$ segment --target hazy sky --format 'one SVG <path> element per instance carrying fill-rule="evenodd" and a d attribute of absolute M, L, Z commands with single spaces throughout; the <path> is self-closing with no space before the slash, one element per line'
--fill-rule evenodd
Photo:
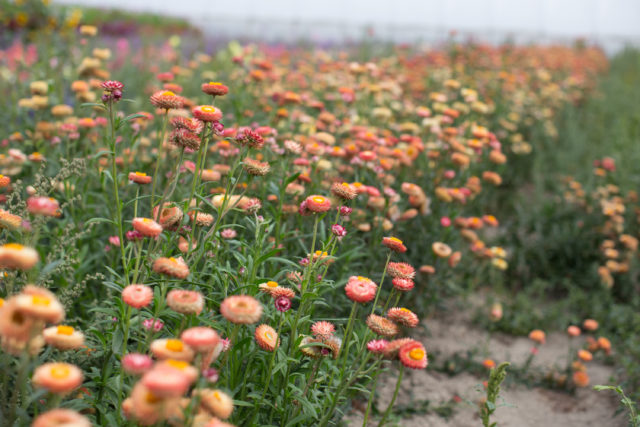
<path fill-rule="evenodd" d="M 194 0 L 58 0 L 59 3 L 73 3 L 104 7 L 118 7 L 186 17 L 209 33 L 227 36 L 244 35 L 269 39 L 306 37 L 315 40 L 360 37 L 368 26 L 380 37 L 404 41 L 433 38 L 435 34 L 442 34 L 450 30 L 469 31 L 492 38 L 503 38 L 507 35 L 519 36 L 529 40 L 538 38 L 549 39 L 584 37 L 621 44 L 626 40 L 640 42 L 640 0 L 395 0 L 391 1 L 369 0 L 328 0 L 316 1 L 294 0 L 236 0 L 230 1 Z"/>

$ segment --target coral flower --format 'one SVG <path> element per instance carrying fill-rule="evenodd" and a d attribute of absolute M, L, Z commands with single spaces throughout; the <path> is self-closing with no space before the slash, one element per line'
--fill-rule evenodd
<path fill-rule="evenodd" d="M 191 382 L 189 376 L 179 369 L 173 368 L 166 365 L 159 367 L 155 367 L 143 375 L 141 382 L 144 386 L 156 396 L 163 398 L 174 397 L 178 397 L 184 394 L 188 389 Z"/>
<path fill-rule="evenodd" d="M 182 108 L 184 103 L 184 99 L 180 96 L 170 91 L 159 91 L 150 96 L 150 100 L 153 105 L 158 108 L 167 110 L 172 109 Z"/>
<path fill-rule="evenodd" d="M 204 307 L 204 297 L 200 292 L 187 290 L 175 289 L 169 292 L 166 297 L 167 305 L 173 310 L 179 313 L 186 314 L 200 314 Z"/>
<path fill-rule="evenodd" d="M 129 181 L 135 183 L 142 185 L 151 183 L 152 179 L 150 175 L 149 177 L 146 173 L 140 172 L 129 172 L 128 177 Z"/>
<path fill-rule="evenodd" d="M 16 303 L 16 297 L 12 297 L 5 301 L 0 309 L 0 334 L 3 338 L 14 339 L 26 343 L 31 335 L 33 330 L 36 326 L 36 321 L 33 317 L 25 315 L 25 313 L 21 311 Z M 43 328 L 40 323 L 40 328 Z"/>
<path fill-rule="evenodd" d="M 128 305 L 134 308 L 139 309 L 148 306 L 151 302 L 153 298 L 153 293 L 152 289 L 148 286 L 141 284 L 133 284 L 124 288 L 122 292 L 122 297 L 124 302 Z"/>
<path fill-rule="evenodd" d="M 583 327 L 584 329 L 589 331 L 593 331 L 597 330 L 599 326 L 597 321 L 593 319 L 586 319 L 583 323 Z"/>
<path fill-rule="evenodd" d="M 392 280 L 392 284 L 394 288 L 400 291 L 405 292 L 412 290 L 414 288 L 414 284 L 413 280 L 400 278 L 395 278 L 393 279 Z"/>
<path fill-rule="evenodd" d="M 160 224 L 153 220 L 148 218 L 141 218 L 139 217 L 132 220 L 132 225 L 134 229 L 144 236 L 154 238 L 161 234 L 163 228 Z"/>
<path fill-rule="evenodd" d="M 384 237 L 382 241 L 382 244 L 386 247 L 395 252 L 402 253 L 406 252 L 407 248 L 406 247 L 401 240 L 395 237 Z"/>
<path fill-rule="evenodd" d="M 348 281 L 345 287 L 345 292 L 348 298 L 355 302 L 362 303 L 368 303 L 376 297 L 377 285 L 369 279 L 361 276 L 351 276 Z"/>
<path fill-rule="evenodd" d="M 62 321 L 65 315 L 63 307 L 55 295 L 47 289 L 31 285 L 27 285 L 22 292 L 15 297 L 15 302 L 17 309 L 27 316 L 49 323 L 58 323 Z"/>
<path fill-rule="evenodd" d="M 0 188 L 8 187 L 11 182 L 11 178 L 7 176 L 0 174 Z"/>
<path fill-rule="evenodd" d="M 29 197 L 27 200 L 27 208 L 28 212 L 34 215 L 41 215 L 45 216 L 56 217 L 60 216 L 59 204 L 57 200 L 47 197 Z"/>
<path fill-rule="evenodd" d="M 387 337 L 391 337 L 399 333 L 399 327 L 392 321 L 383 317 L 371 313 L 368 317 L 366 322 L 368 327 L 374 332 L 379 335 Z"/>
<path fill-rule="evenodd" d="M 490 369 L 494 368 L 496 365 L 495 361 L 491 359 L 485 359 L 482 363 L 482 364 L 485 368 Z"/>
<path fill-rule="evenodd" d="M 270 326 L 265 324 L 261 324 L 256 328 L 255 333 L 255 339 L 258 345 L 263 349 L 267 351 L 274 351 L 278 345 L 279 341 L 277 332 Z"/>
<path fill-rule="evenodd" d="M 0 209 L 0 228 L 15 229 L 20 228 L 22 223 L 22 219 L 19 215 L 14 215 L 4 210 Z"/>
<path fill-rule="evenodd" d="M 377 354 L 381 354 L 385 351 L 386 347 L 387 349 L 388 341 L 381 339 L 377 339 L 379 340 L 372 340 L 367 343 L 367 349 L 372 353 Z"/>
<path fill-rule="evenodd" d="M 611 344 L 610 340 L 604 337 L 598 337 L 597 342 L 598 348 L 602 349 L 606 354 L 610 354 L 611 352 Z"/>
<path fill-rule="evenodd" d="M 219 121 L 222 117 L 222 112 L 217 108 L 213 106 L 207 105 L 201 105 L 193 108 L 192 113 L 195 118 L 204 122 L 215 122 Z"/>
<path fill-rule="evenodd" d="M 158 216 L 159 206 L 154 206 L 152 213 L 152 218 L 159 222 L 162 226 L 162 227 L 166 229 L 175 225 L 180 222 L 183 216 L 183 212 L 180 208 L 176 206 L 172 206 L 171 203 L 164 203 L 161 211 Z"/>
<path fill-rule="evenodd" d="M 327 198 L 323 196 L 319 195 L 313 195 L 306 198 L 305 201 L 306 205 L 306 209 L 314 213 L 322 213 L 326 212 L 331 209 L 331 201 Z"/>
<path fill-rule="evenodd" d="M 91 427 L 92 425 L 88 419 L 74 410 L 68 409 L 57 408 L 41 414 L 33 422 L 32 427 Z"/>
<path fill-rule="evenodd" d="M 399 324 L 413 328 L 419 324 L 419 319 L 417 315 L 411 311 L 405 308 L 390 308 L 387 313 L 387 318 Z"/>
<path fill-rule="evenodd" d="M 205 389 L 197 391 L 201 398 L 201 405 L 214 416 L 223 419 L 229 418 L 233 412 L 233 399 L 225 393 L 219 390 Z"/>
<path fill-rule="evenodd" d="M 388 270 L 390 275 L 395 278 L 408 279 L 413 279 L 415 276 L 415 269 L 410 265 L 406 263 L 400 262 L 390 262 L 388 265 Z"/>
<path fill-rule="evenodd" d="M 567 328 L 567 332 L 570 337 L 576 337 L 580 335 L 581 333 L 580 328 L 574 325 L 572 325 Z"/>
<path fill-rule="evenodd" d="M 106 81 L 102 83 L 101 82 L 101 86 L 105 91 L 109 92 L 113 92 L 117 90 L 122 91 L 123 87 L 124 89 L 124 84 L 118 81 L 114 81 L 110 80 L 111 81 Z"/>
<path fill-rule="evenodd" d="M 426 351 L 422 344 L 416 341 L 413 341 L 402 346 L 399 351 L 398 355 L 401 362 L 404 366 L 413 369 L 422 369 L 426 368 L 428 363 Z"/>
<path fill-rule="evenodd" d="M 202 212 L 192 211 L 188 211 L 188 215 L 192 221 L 195 225 L 207 227 L 213 225 L 214 217 L 210 214 Z"/>
<path fill-rule="evenodd" d="M 578 349 L 577 355 L 580 360 L 587 362 L 592 360 L 594 358 L 593 357 L 592 353 L 587 350 L 581 349 L 579 351 Z"/>
<path fill-rule="evenodd" d="M 157 339 L 152 342 L 150 347 L 151 351 L 156 358 L 164 360 L 165 359 L 172 359 L 189 362 L 194 358 L 194 351 L 187 345 L 179 339 Z"/>
<path fill-rule="evenodd" d="M 182 341 L 199 353 L 207 352 L 215 349 L 221 341 L 220 337 L 216 331 L 209 327 L 200 326 L 189 328 L 182 332 L 181 337 Z"/>
<path fill-rule="evenodd" d="M 124 371 L 130 374 L 135 375 L 141 375 L 150 370 L 153 364 L 153 359 L 149 356 L 144 354 L 136 353 L 129 353 L 124 356 L 121 361 Z"/>
<path fill-rule="evenodd" d="M 195 151 L 197 151 L 200 147 L 201 142 L 200 137 L 196 134 L 186 129 L 176 129 L 172 131 L 168 138 L 170 142 L 177 146 Z"/>
<path fill-rule="evenodd" d="M 260 318 L 262 314 L 262 307 L 258 300 L 248 295 L 234 295 L 224 299 L 220 306 L 220 313 L 230 322 L 238 324 L 252 324 L 257 322 Z"/>
<path fill-rule="evenodd" d="M 43 336 L 46 343 L 61 350 L 78 349 L 84 344 L 84 336 L 81 332 L 74 329 L 73 327 L 64 325 L 59 325 L 44 329 Z"/>
<path fill-rule="evenodd" d="M 171 258 L 160 257 L 155 260 L 153 266 L 153 271 L 157 273 L 164 274 L 168 276 L 180 279 L 185 279 L 189 276 L 190 272 L 188 267 L 182 258 L 182 257 L 175 258 L 171 257 Z"/>
<path fill-rule="evenodd" d="M 441 258 L 445 258 L 450 256 L 452 252 L 452 250 L 449 246 L 444 243 L 440 242 L 436 242 L 432 244 L 432 249 L 435 255 Z"/>
<path fill-rule="evenodd" d="M 348 200 L 352 200 L 357 197 L 358 194 L 355 188 L 351 185 L 345 182 L 341 183 L 337 183 L 332 184 L 330 192 L 335 196 L 345 201 Z"/>
<path fill-rule="evenodd" d="M 23 246 L 23 245 L 15 243 L 8 243 L 0 246 L 0 268 L 26 270 L 31 269 L 39 260 L 39 256 L 35 249 Z"/>
<path fill-rule="evenodd" d="M 171 398 L 165 399 L 154 394 L 139 381 L 133 388 L 130 399 L 124 400 L 122 408 L 127 417 L 134 417 L 141 425 L 152 425 L 166 418 L 169 412 L 174 408 L 179 406 L 180 398 Z"/>
<path fill-rule="evenodd" d="M 201 90 L 206 94 L 214 96 L 223 96 L 227 94 L 229 90 L 228 87 L 218 82 L 210 82 L 206 83 L 202 83 Z"/>
<path fill-rule="evenodd" d="M 263 162 L 247 157 L 243 161 L 244 165 L 244 169 L 246 170 L 249 175 L 258 176 L 263 176 L 267 174 L 270 170 L 270 166 L 268 162 Z"/>
<path fill-rule="evenodd" d="M 545 338 L 545 333 L 541 330 L 536 329 L 536 330 L 531 331 L 528 338 L 535 342 L 540 344 L 544 344 L 545 342 L 546 336 Z"/>
<path fill-rule="evenodd" d="M 335 331 L 335 327 L 332 323 L 325 321 L 319 321 L 314 323 L 311 327 L 311 331 L 316 337 L 323 338 L 327 338 L 333 335 Z"/>
<path fill-rule="evenodd" d="M 573 373 L 572 377 L 573 381 L 577 387 L 584 387 L 588 386 L 590 380 L 588 374 L 584 371 L 579 370 Z"/>
<path fill-rule="evenodd" d="M 82 371 L 77 366 L 66 363 L 47 363 L 36 368 L 33 375 L 32 381 L 35 387 L 44 388 L 52 393 L 61 394 L 65 394 L 70 392 L 82 385 L 83 377 Z"/>

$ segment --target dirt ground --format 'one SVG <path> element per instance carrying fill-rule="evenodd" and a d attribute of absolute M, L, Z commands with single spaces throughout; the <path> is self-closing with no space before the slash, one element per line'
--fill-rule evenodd
<path fill-rule="evenodd" d="M 497 410 L 492 419 L 500 427 L 564 427 L 568 426 L 593 427 L 624 427 L 628 425 L 624 414 L 615 414 L 618 408 L 616 396 L 611 392 L 595 392 L 590 386 L 594 384 L 612 384 L 613 369 L 595 360 L 587 364 L 591 381 L 589 387 L 580 389 L 573 395 L 566 392 L 534 387 L 530 389 L 521 385 L 503 388 Z M 453 413 L 446 419 L 431 410 L 426 413 L 408 416 L 398 421 L 396 425 L 407 427 L 462 427 L 482 425 L 477 408 L 477 402 L 485 395 L 481 383 L 489 377 L 480 378 L 465 372 L 452 376 L 428 368 L 421 371 L 405 371 L 405 375 L 396 404 L 406 408 L 413 408 L 417 411 L 427 400 L 430 408 L 437 408 L 454 400 Z M 530 353 L 532 343 L 527 338 L 493 334 L 487 344 L 488 332 L 474 327 L 469 317 L 454 309 L 454 314 L 439 315 L 425 321 L 422 340 L 428 352 L 437 352 L 440 361 L 447 360 L 447 356 L 475 348 L 488 351 L 488 356 L 497 362 L 507 361 L 522 366 Z M 551 333 L 533 360 L 531 367 L 565 366 L 568 352 L 567 336 L 562 333 Z M 379 384 L 378 411 L 384 411 L 391 399 L 395 385 L 395 372 L 390 372 Z M 361 426 L 363 421 L 363 411 L 366 404 L 355 402 L 354 408 L 345 421 L 347 426 Z M 583 341 L 578 337 L 575 348 Z M 480 363 L 484 356 L 478 355 L 477 359 Z M 377 425 L 377 419 L 368 424 Z"/>

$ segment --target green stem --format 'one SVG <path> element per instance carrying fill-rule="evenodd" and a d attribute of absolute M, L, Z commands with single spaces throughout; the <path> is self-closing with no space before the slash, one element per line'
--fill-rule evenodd
<path fill-rule="evenodd" d="M 378 300 L 382 290 L 383 284 L 386 274 L 390 260 L 392 252 L 390 250 L 385 264 L 385 265 L 376 295 L 372 308 L 371 314 L 374 314 L 376 309 Z"/>
<path fill-rule="evenodd" d="M 381 369 L 377 369 L 375 372 L 374 377 L 374 382 L 371 390 L 370 393 L 366 410 L 364 417 L 363 425 L 361 426 L 366 427 L 370 412 L 375 398 L 375 394 L 377 387 L 379 376 Z M 381 360 L 379 357 L 378 361 Z"/>
<path fill-rule="evenodd" d="M 110 145 L 112 157 L 111 158 L 111 171 L 116 208 L 116 221 L 118 230 L 118 234 L 120 246 L 121 259 L 124 271 L 125 282 L 128 286 L 129 282 L 128 265 L 125 258 L 124 237 L 122 219 L 122 207 L 120 202 L 118 184 L 116 158 L 115 126 L 114 119 L 113 102 L 108 102 L 108 108 L 110 127 Z"/>
<path fill-rule="evenodd" d="M 159 168 L 162 158 L 163 147 L 168 119 L 168 110 L 165 110 L 162 123 L 160 138 L 159 138 L 156 163 L 153 177 L 152 184 L 151 198 L 150 200 L 151 208 L 153 208 L 154 200 Z"/>
<path fill-rule="evenodd" d="M 383 416 L 378 426 L 382 427 L 386 421 L 386 420 L 390 414 L 399 392 L 400 387 L 403 376 L 404 370 L 404 366 L 401 363 L 399 373 L 394 392 L 392 399 Z"/>

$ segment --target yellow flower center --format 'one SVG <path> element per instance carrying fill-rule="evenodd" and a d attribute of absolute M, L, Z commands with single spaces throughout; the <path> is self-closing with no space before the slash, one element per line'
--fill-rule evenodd
<path fill-rule="evenodd" d="M 170 257 L 169 260 L 172 262 L 177 263 L 177 261 L 174 257 Z"/>
<path fill-rule="evenodd" d="M 275 288 L 279 286 L 279 284 L 277 282 L 273 281 L 268 281 L 267 284 L 268 287 Z"/>
<path fill-rule="evenodd" d="M 142 172 L 135 172 L 136 177 L 137 176 L 141 176 L 142 177 L 147 176 L 147 174 Z"/>
<path fill-rule="evenodd" d="M 264 335 L 265 338 L 270 341 L 273 339 L 273 336 L 271 332 L 269 331 L 267 331 Z"/>
<path fill-rule="evenodd" d="M 369 278 L 362 276 L 358 276 L 356 277 L 360 280 L 368 280 L 366 281 L 370 280 Z"/>
<path fill-rule="evenodd" d="M 178 352 L 182 352 L 184 347 L 182 342 L 180 340 L 174 339 L 168 339 L 166 343 L 166 349 L 171 351 Z"/>
<path fill-rule="evenodd" d="M 48 297 L 40 295 L 33 295 L 32 298 L 32 302 L 34 305 L 43 306 L 49 306 L 51 301 Z"/>
<path fill-rule="evenodd" d="M 349 187 L 349 184 L 345 182 L 344 181 L 341 185 L 345 187 Z"/>
<path fill-rule="evenodd" d="M 217 391 L 216 390 L 213 394 L 214 398 L 219 399 L 217 400 L 221 400 L 221 396 L 219 392 Z"/>
<path fill-rule="evenodd" d="M 221 83 L 219 82 L 209 82 L 209 85 L 221 85 Z"/>
<path fill-rule="evenodd" d="M 204 112 L 210 113 L 215 111 L 215 107 L 209 106 L 204 106 L 200 109 Z"/>
<path fill-rule="evenodd" d="M 422 360 L 425 356 L 425 351 L 420 348 L 415 348 L 409 352 L 409 357 L 414 360 Z"/>
<path fill-rule="evenodd" d="M 177 95 L 174 92 L 170 91 L 166 91 L 162 93 L 162 96 L 167 96 L 172 97 Z"/>
<path fill-rule="evenodd" d="M 394 242 L 402 244 L 403 243 L 402 240 L 399 239 L 395 237 L 389 237 L 389 241 L 390 240 Z"/>
<path fill-rule="evenodd" d="M 411 313 L 411 311 L 406 308 L 402 307 L 401 309 L 400 307 L 400 311 L 407 313 Z"/>
<path fill-rule="evenodd" d="M 64 379 L 70 376 L 71 371 L 69 367 L 64 365 L 56 365 L 51 368 L 50 372 L 51 376 L 55 379 Z"/>
<path fill-rule="evenodd" d="M 3 306 L 5 301 L 4 300 L 3 298 L 0 298 L 0 307 L 1 307 Z"/>
<path fill-rule="evenodd" d="M 320 196 L 316 196 L 312 198 L 313 201 L 317 203 L 324 203 L 326 199 L 324 197 Z"/>
<path fill-rule="evenodd" d="M 146 223 L 150 223 L 152 220 L 148 218 L 143 218 L 143 222 Z"/>
<path fill-rule="evenodd" d="M 171 359 L 168 359 L 170 360 L 167 360 L 167 364 L 173 367 L 178 369 L 183 370 L 189 366 L 188 362 Z"/>
<path fill-rule="evenodd" d="M 8 249 L 22 250 L 24 247 L 23 245 L 16 243 L 8 243 L 3 246 Z"/>
<path fill-rule="evenodd" d="M 74 330 L 74 328 L 70 326 L 63 325 L 59 325 L 58 327 L 57 325 L 57 334 L 63 335 L 67 335 L 69 336 L 73 334 Z"/>

